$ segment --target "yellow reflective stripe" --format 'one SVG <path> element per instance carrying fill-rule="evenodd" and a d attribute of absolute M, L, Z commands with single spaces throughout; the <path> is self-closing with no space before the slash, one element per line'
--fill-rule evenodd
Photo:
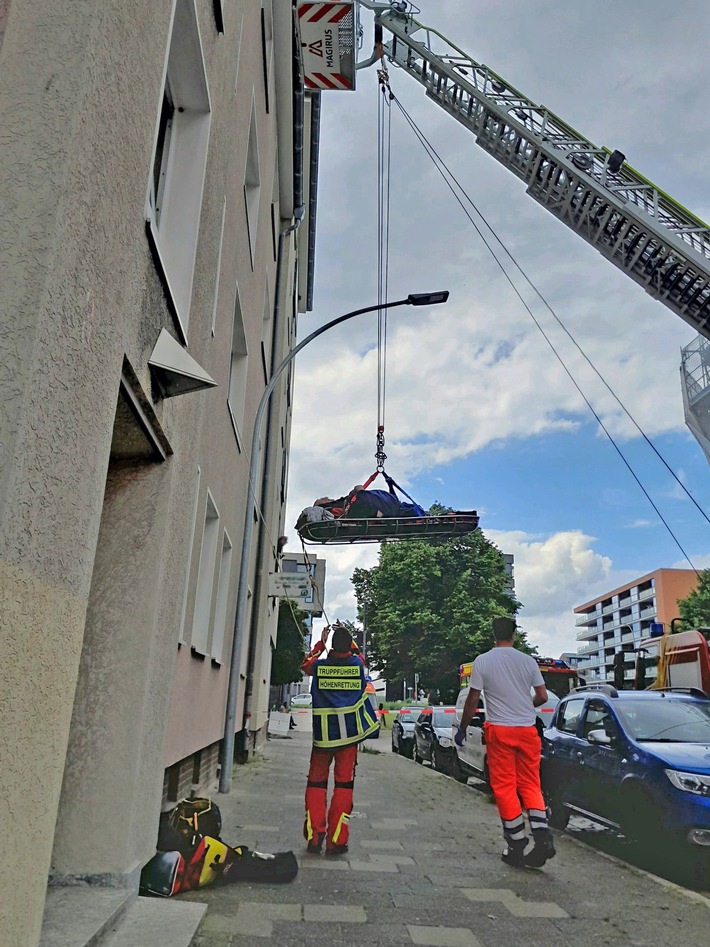
<path fill-rule="evenodd" d="M 307 841 L 311 841 L 313 837 L 314 833 L 313 833 L 311 820 L 310 813 L 307 809 L 306 811 L 306 821 Z"/>
<path fill-rule="evenodd" d="M 367 694 L 363 694 L 361 698 L 355 705 L 337 708 L 313 708 L 312 712 L 321 717 L 325 716 L 337 717 L 340 736 L 334 739 L 330 739 L 328 733 L 328 720 L 321 720 L 321 739 L 316 739 L 314 733 L 313 745 L 319 748 L 329 749 L 348 745 L 359 742 L 379 729 L 379 722 L 371 708 Z M 355 713 L 357 733 L 350 737 L 342 735 L 345 715 L 349 713 Z M 360 713 L 362 709 L 368 725 L 363 724 Z"/>
<path fill-rule="evenodd" d="M 345 813 L 342 813 L 338 821 L 337 827 L 332 839 L 333 843 L 337 844 L 343 825 L 349 822 L 349 814 Z"/>

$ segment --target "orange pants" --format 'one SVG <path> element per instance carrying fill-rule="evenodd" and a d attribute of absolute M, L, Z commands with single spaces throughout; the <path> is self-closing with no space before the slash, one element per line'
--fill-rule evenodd
<path fill-rule="evenodd" d="M 511 826 L 522 817 L 521 805 L 529 811 L 539 812 L 544 818 L 545 806 L 540 784 L 540 768 L 541 742 L 536 726 L 524 727 L 500 726 L 486 722 L 484 728 L 490 783 L 504 827 Z"/>
<path fill-rule="evenodd" d="M 309 841 L 320 836 L 326 836 L 326 848 L 347 844 L 349 835 L 349 817 L 352 810 L 354 778 L 357 760 L 358 744 L 353 744 L 333 750 L 327 750 L 313 747 L 311 757 L 305 799 L 306 814 L 304 825 L 304 836 Z M 326 821 L 327 794 L 330 765 L 334 760 L 334 788 Z"/>

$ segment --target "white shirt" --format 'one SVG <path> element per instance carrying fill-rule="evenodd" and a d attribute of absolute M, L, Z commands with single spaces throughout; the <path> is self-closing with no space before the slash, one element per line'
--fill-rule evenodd
<path fill-rule="evenodd" d="M 474 660 L 469 688 L 485 692 L 486 718 L 492 724 L 504 726 L 533 726 L 535 722 L 535 712 L 530 689 L 544 684 L 540 670 L 534 658 L 512 647 L 495 647 Z"/>

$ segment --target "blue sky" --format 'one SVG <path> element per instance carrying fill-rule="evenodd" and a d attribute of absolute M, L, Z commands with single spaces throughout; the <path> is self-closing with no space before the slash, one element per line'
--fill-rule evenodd
<path fill-rule="evenodd" d="M 449 304 L 429 310 L 401 309 L 390 314 L 386 429 L 389 472 L 424 506 L 437 499 L 455 508 L 478 508 L 486 535 L 515 557 L 522 626 L 544 654 L 575 647 L 573 606 L 657 567 L 687 567 L 681 553 L 589 412 L 397 111 L 393 115 L 389 299 L 444 287 L 452 292 Z M 632 165 L 705 220 L 710 219 L 707 161 L 710 127 L 705 95 L 710 77 L 710 9 L 689 0 L 620 4 L 605 0 L 584 7 L 531 0 L 422 2 L 420 20 L 440 30 L 537 102 L 542 102 L 596 143 L 623 150 Z M 702 507 L 710 509 L 710 470 L 702 451 L 684 426 L 679 381 L 680 348 L 694 338 L 694 331 L 525 195 L 524 185 L 476 146 L 472 135 L 430 102 L 412 78 L 391 69 L 392 88 L 567 327 Z M 298 357 L 287 523 L 317 495 L 340 495 L 374 468 L 376 409 L 375 316 L 366 316 L 321 337 Z M 359 72 L 356 93 L 324 93 L 314 312 L 300 318 L 300 335 L 341 313 L 376 302 L 376 76 L 372 69 Z M 710 564 L 710 526 L 682 493 L 543 306 L 530 305 L 698 569 Z M 350 579 L 353 567 L 376 562 L 376 546 L 320 550 L 327 559 L 327 608 L 330 619 L 355 617 Z M 300 548 L 291 530 L 288 549 Z M 370 25 L 363 19 L 369 54 Z"/>

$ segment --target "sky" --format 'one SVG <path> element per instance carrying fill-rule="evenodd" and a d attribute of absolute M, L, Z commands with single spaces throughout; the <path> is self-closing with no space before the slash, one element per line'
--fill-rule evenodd
<path fill-rule="evenodd" d="M 543 306 L 527 291 L 531 307 L 674 535 L 674 539 L 585 405 L 396 107 L 392 115 L 392 159 L 388 299 L 448 288 L 449 304 L 425 309 L 403 307 L 389 313 L 385 431 L 388 472 L 424 507 L 437 500 L 453 508 L 479 510 L 482 532 L 503 551 L 514 555 L 519 624 L 544 656 L 576 649 L 574 607 L 657 568 L 710 567 L 710 527 Z M 536 102 L 544 104 L 594 143 L 623 151 L 631 165 L 701 218 L 710 221 L 710 113 L 708 109 L 710 6 L 691 0 L 640 0 L 557 3 L 544 0 L 420 0 L 419 22 L 435 28 Z M 710 510 L 709 462 L 684 424 L 679 376 L 680 348 L 695 339 L 695 331 L 525 194 L 525 185 L 476 145 L 473 135 L 431 101 L 413 78 L 390 66 L 391 88 L 552 308 L 702 509 Z M 289 552 L 302 548 L 293 527 L 300 510 L 321 495 L 340 496 L 373 472 L 377 415 L 377 321 L 374 313 L 354 319 L 316 339 L 297 356 L 287 515 Z M 314 310 L 300 317 L 299 338 L 340 314 L 377 303 L 377 76 L 374 68 L 358 71 L 356 92 L 323 92 L 318 202 Z M 354 568 L 376 564 L 378 545 L 307 548 L 327 560 L 326 613 L 329 620 L 355 618 L 356 605 L 350 579 Z M 371 15 L 363 11 L 364 60 L 372 48 Z"/>

